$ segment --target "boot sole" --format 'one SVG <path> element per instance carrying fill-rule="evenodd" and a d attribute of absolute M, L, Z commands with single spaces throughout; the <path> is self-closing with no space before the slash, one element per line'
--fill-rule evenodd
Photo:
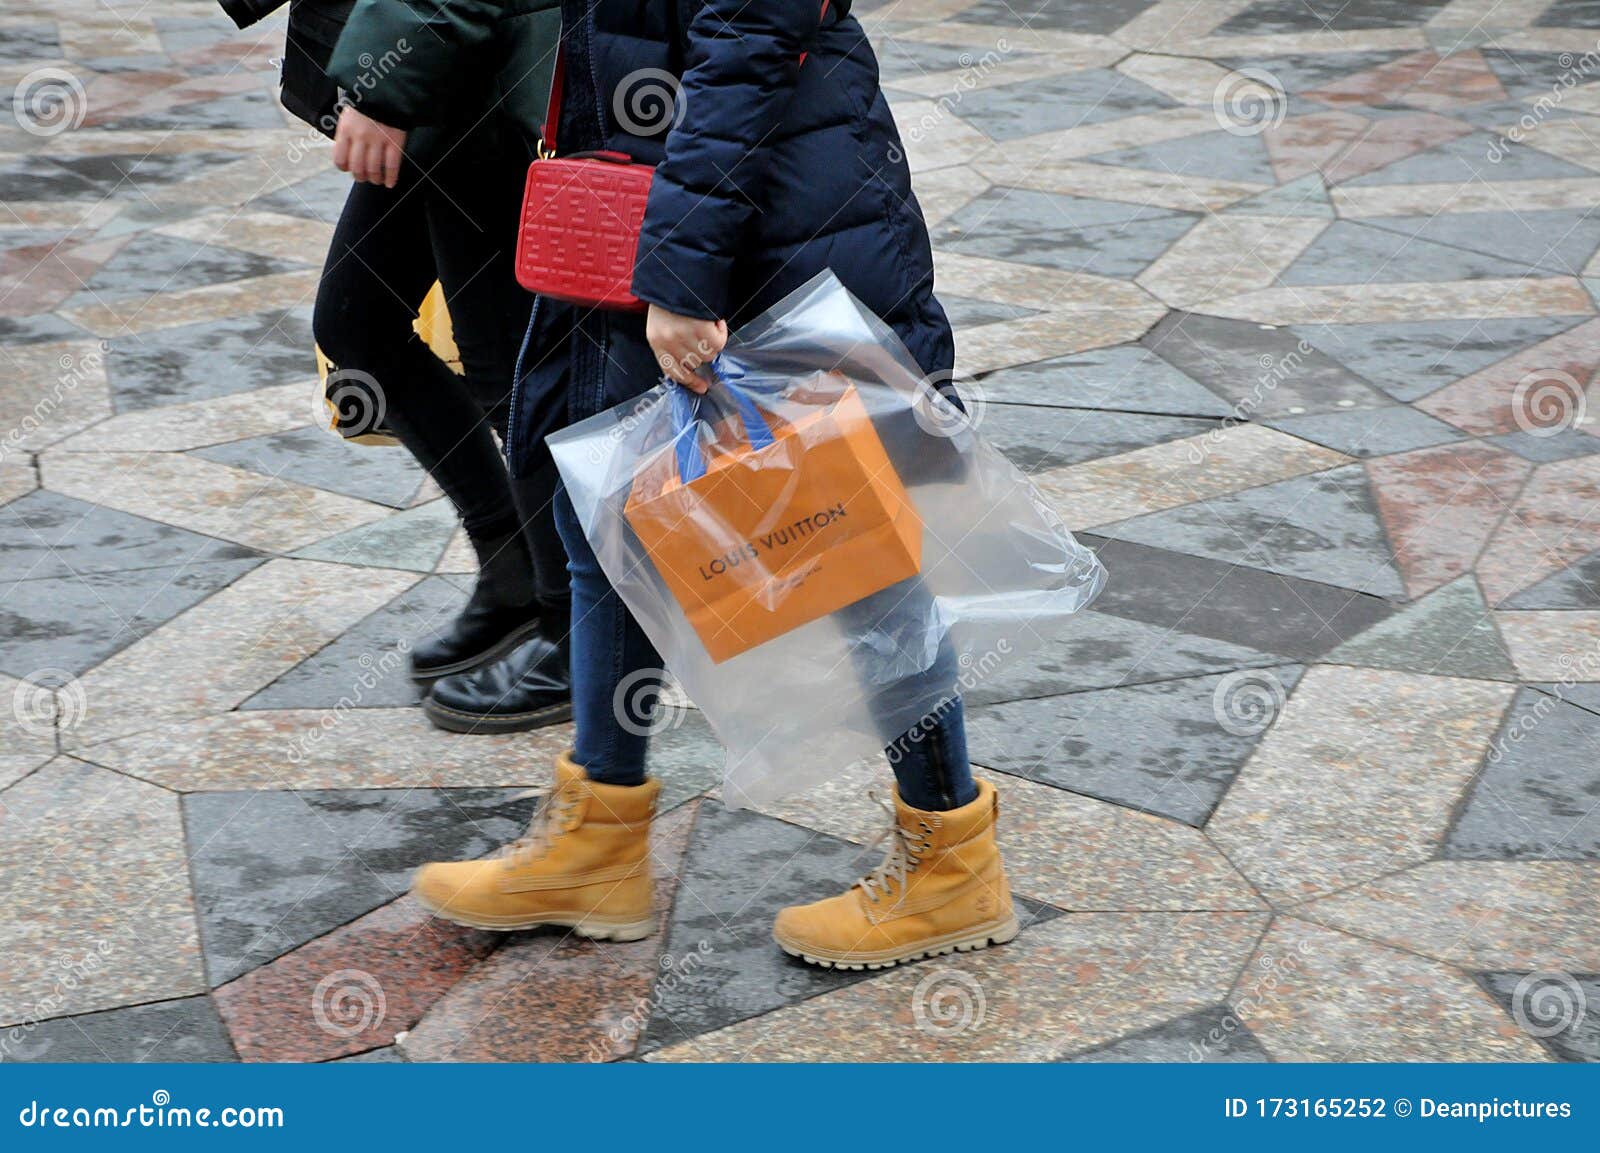
<path fill-rule="evenodd" d="M 921 941 L 895 952 L 867 954 L 826 954 L 787 942 L 774 932 L 774 940 L 784 952 L 818 967 L 845 970 L 874 970 L 890 968 L 904 963 L 957 952 L 973 951 L 1010 942 L 1020 933 L 1019 921 L 1013 916 L 977 930 L 965 930 L 928 941 Z"/>
<path fill-rule="evenodd" d="M 494 932 L 515 932 L 550 926 L 566 928 L 581 936 L 602 941 L 629 942 L 644 939 L 655 931 L 656 925 L 653 917 L 635 921 L 606 921 L 579 913 L 558 911 L 531 917 L 471 917 L 441 909 L 419 895 L 412 894 L 414 899 L 436 917 L 467 927 Z"/>
<path fill-rule="evenodd" d="M 422 711 L 435 726 L 446 731 L 467 734 L 494 734 L 529 731 L 568 721 L 572 716 L 572 706 L 569 702 L 527 712 L 510 714 L 470 714 L 440 704 L 429 697 L 422 701 Z"/>
<path fill-rule="evenodd" d="M 489 648 L 477 654 L 449 664 L 422 668 L 412 665 L 411 676 L 416 683 L 426 684 L 444 677 L 474 670 L 498 660 L 539 631 L 540 621 L 536 619 L 516 628 Z"/>

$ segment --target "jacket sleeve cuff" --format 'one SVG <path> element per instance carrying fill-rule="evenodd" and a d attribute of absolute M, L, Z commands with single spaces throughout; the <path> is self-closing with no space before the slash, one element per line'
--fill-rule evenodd
<path fill-rule="evenodd" d="M 709 320 L 727 319 L 727 287 L 731 261 L 698 253 L 692 263 L 674 264 L 671 259 L 674 253 L 658 251 L 641 254 L 636 264 L 632 282 L 632 292 L 640 299 L 680 315 Z"/>
<path fill-rule="evenodd" d="M 285 4 L 288 0 L 219 0 L 219 5 L 239 29 L 245 29 L 258 22 Z"/>

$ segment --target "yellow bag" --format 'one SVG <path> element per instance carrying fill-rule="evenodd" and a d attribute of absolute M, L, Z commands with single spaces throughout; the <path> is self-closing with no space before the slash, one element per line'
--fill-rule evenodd
<path fill-rule="evenodd" d="M 624 515 L 714 662 L 718 663 L 910 577 L 920 570 L 923 527 L 854 387 L 846 385 L 836 399 L 774 429 L 741 389 L 723 384 L 737 401 L 745 434 L 744 441 L 705 460 L 694 436 L 695 402 L 675 389 L 676 454 L 661 454 L 635 476 Z"/>

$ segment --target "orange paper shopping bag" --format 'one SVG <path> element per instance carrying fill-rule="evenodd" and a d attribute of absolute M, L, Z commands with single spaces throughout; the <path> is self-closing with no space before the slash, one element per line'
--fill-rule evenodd
<path fill-rule="evenodd" d="M 674 453 L 665 453 L 637 474 L 624 510 L 627 520 L 712 659 L 718 663 L 866 597 L 919 572 L 923 527 L 853 385 L 792 421 L 775 425 L 737 386 L 719 385 L 737 404 L 741 420 L 725 425 L 745 432 L 733 443 L 704 454 L 694 436 L 696 403 L 683 392 L 673 396 L 679 431 Z"/>

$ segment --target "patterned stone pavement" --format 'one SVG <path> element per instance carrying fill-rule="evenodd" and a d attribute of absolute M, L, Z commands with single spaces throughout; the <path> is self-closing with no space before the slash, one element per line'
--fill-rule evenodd
<path fill-rule="evenodd" d="M 1004 841 L 1031 927 L 1010 947 L 871 975 L 816 972 L 785 960 L 766 938 L 774 909 L 857 876 L 877 814 L 862 794 L 874 765 L 760 813 L 720 804 L 716 744 L 692 708 L 673 711 L 654 755 L 671 807 L 656 836 L 661 934 L 617 947 L 542 932 L 500 939 L 431 922 L 402 895 L 415 862 L 486 851 L 519 830 L 565 730 L 512 739 L 447 736 L 425 725 L 395 646 L 459 604 L 472 564 L 441 498 L 399 450 L 347 447 L 316 427 L 309 315 L 318 262 L 346 183 L 272 97 L 281 23 L 242 36 L 202 0 L 9 0 L 0 22 L 0 70 L 21 101 L 0 129 L 0 713 L 0 1027 L 5 1060 L 1034 1059 L 1047 1060 L 1600 1059 L 1600 446 L 1594 379 L 1600 355 L 1600 3 L 1578 0 L 881 0 L 865 8 L 938 246 L 940 288 L 960 329 L 961 367 L 984 428 L 1108 563 L 1111 586 L 1059 649 L 1004 668 L 973 693 L 973 755 L 1005 792 Z"/>

